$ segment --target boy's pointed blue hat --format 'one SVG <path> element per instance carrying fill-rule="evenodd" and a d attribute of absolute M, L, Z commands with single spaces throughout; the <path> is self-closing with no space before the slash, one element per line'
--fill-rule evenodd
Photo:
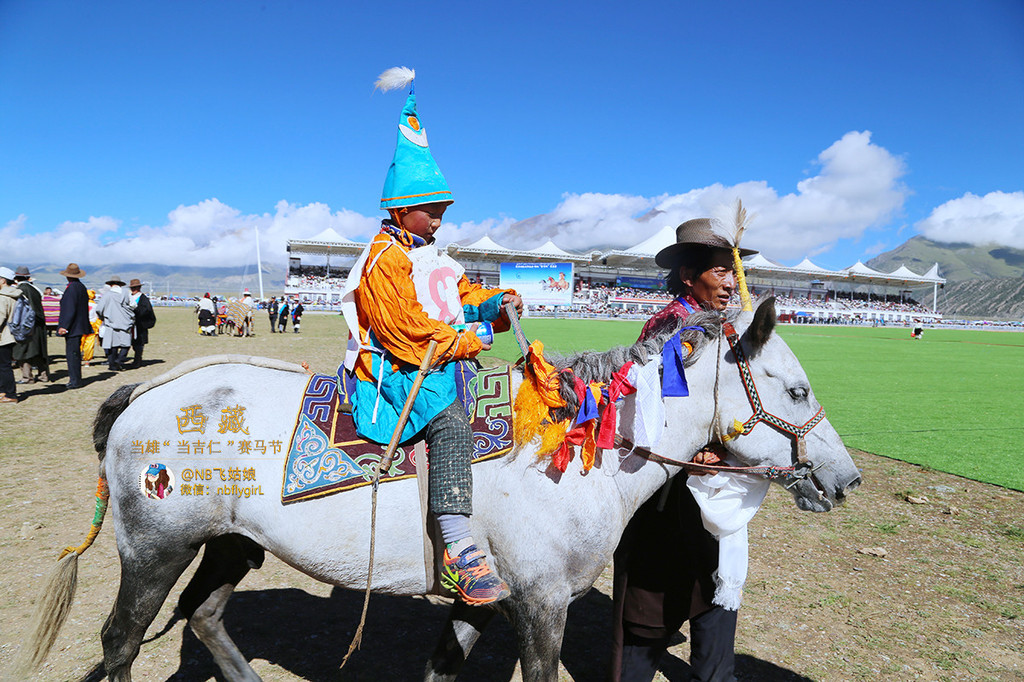
<path fill-rule="evenodd" d="M 453 203 L 452 194 L 429 149 L 426 134 L 417 114 L 414 89 L 411 88 L 399 121 L 396 150 L 385 181 L 380 205 L 382 210 L 439 202 Z M 415 71 L 404 67 L 396 67 L 383 72 L 375 86 L 385 91 L 411 85 L 415 76 Z"/>

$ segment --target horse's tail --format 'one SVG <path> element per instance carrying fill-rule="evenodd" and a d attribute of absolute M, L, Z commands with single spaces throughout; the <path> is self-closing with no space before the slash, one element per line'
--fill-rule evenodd
<path fill-rule="evenodd" d="M 9 673 L 10 679 L 29 679 L 31 675 L 44 661 L 56 639 L 71 609 L 77 584 L 78 558 L 93 542 L 101 529 L 107 506 L 109 493 L 105 477 L 100 476 L 97 486 L 95 511 L 89 534 L 79 547 L 69 546 L 63 550 L 48 580 L 38 604 L 29 640 L 22 647 L 16 660 Z"/>
<path fill-rule="evenodd" d="M 127 407 L 131 399 L 132 393 L 139 384 L 128 384 L 118 388 L 106 399 L 99 409 L 94 420 L 93 429 L 93 443 L 101 461 L 105 455 L 108 436 L 115 421 Z"/>
<path fill-rule="evenodd" d="M 11 679 L 27 679 L 44 661 L 56 639 L 71 609 L 77 584 L 78 557 L 90 547 L 100 531 L 108 504 L 109 494 L 103 461 L 110 429 L 118 417 L 128 406 L 133 391 L 138 384 L 121 386 L 101 405 L 94 422 L 93 441 L 101 461 L 100 474 L 97 485 L 95 511 L 89 532 L 81 545 L 66 547 L 59 556 L 58 561 L 48 580 L 38 604 L 31 633 L 8 674 Z"/>

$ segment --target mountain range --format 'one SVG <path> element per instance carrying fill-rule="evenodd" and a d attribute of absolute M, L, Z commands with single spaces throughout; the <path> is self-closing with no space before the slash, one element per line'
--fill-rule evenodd
<path fill-rule="evenodd" d="M 135 277 L 144 283 L 143 291 L 154 296 L 201 296 L 207 292 L 217 296 L 237 296 L 248 287 L 254 296 L 259 296 L 259 285 L 255 264 L 242 267 L 205 267 L 175 266 L 147 263 L 110 264 L 98 265 L 83 262 L 78 264 L 86 274 L 82 281 L 88 288 L 99 289 L 107 281 L 115 277 L 127 282 Z M 34 283 L 41 288 L 51 285 L 62 289 L 67 279 L 59 274 L 67 264 L 34 264 L 28 263 Z M 262 268 L 265 298 L 283 295 L 286 272 L 283 265 L 269 265 L 265 262 Z"/>
<path fill-rule="evenodd" d="M 1024 250 L 994 245 L 977 246 L 964 243 L 938 243 L 921 236 L 915 236 L 896 248 L 880 255 L 865 263 L 870 267 L 888 273 L 902 265 L 917 273 L 926 272 L 935 263 L 939 263 L 939 274 L 947 280 L 945 287 L 939 292 L 939 310 L 948 318 L 1008 320 L 1024 320 Z M 932 295 L 929 291 L 922 302 L 930 306 Z"/>

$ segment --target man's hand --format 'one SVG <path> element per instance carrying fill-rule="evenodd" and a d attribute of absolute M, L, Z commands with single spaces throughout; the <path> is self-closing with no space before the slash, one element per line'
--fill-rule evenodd
<path fill-rule="evenodd" d="M 516 307 L 517 315 L 521 317 L 523 312 L 523 301 L 521 297 L 515 294 L 507 293 L 503 296 L 502 305 L 511 303 Z"/>
<path fill-rule="evenodd" d="M 59 336 L 63 336 L 67 335 L 67 330 L 62 327 L 57 330 L 58 337 Z"/>

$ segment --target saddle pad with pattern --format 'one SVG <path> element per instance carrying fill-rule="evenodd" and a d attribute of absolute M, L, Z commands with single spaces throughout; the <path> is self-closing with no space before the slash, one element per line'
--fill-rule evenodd
<path fill-rule="evenodd" d="M 387 446 L 364 440 L 357 435 L 352 415 L 341 411 L 340 406 L 354 391 L 354 377 L 342 383 L 337 375 L 313 375 L 308 382 L 290 442 L 283 473 L 282 502 L 287 504 L 332 494 L 371 484 L 375 468 Z M 460 362 L 456 375 L 457 390 L 473 426 L 474 463 L 500 456 L 512 448 L 512 397 L 510 391 L 510 367 L 482 369 L 473 362 Z M 381 475 L 381 484 L 415 476 L 414 441 L 399 445 L 390 469 Z"/>

